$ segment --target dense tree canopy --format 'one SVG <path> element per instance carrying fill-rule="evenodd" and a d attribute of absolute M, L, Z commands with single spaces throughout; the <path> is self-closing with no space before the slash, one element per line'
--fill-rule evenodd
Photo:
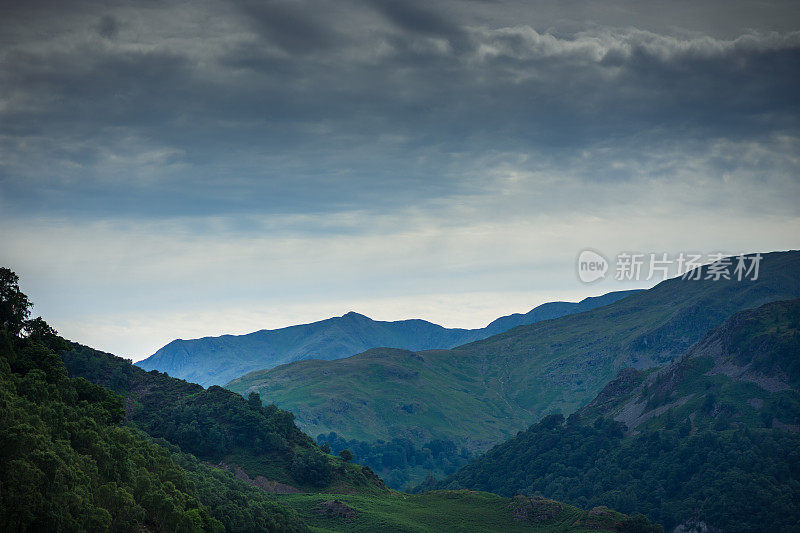
<path fill-rule="evenodd" d="M 259 475 L 298 487 L 318 489 L 336 481 L 342 481 L 357 486 L 382 485 L 369 470 L 338 468 L 312 439 L 298 429 L 290 412 L 279 409 L 273 404 L 263 406 L 258 393 L 251 394 L 247 399 L 231 391 L 215 386 L 205 389 L 199 385 L 186 382 L 155 371 L 147 372 L 133 365 L 127 360 L 74 343 L 62 356 L 70 375 L 106 386 L 125 397 L 127 402 L 127 419 L 151 436 L 163 438 L 204 460 L 216 463 L 223 462 L 241 467 L 252 476 Z"/>
<path fill-rule="evenodd" d="M 340 454 L 344 451 L 350 452 L 352 460 L 360 464 L 366 465 L 379 474 L 389 487 L 398 490 L 411 489 L 428 476 L 444 476 L 455 473 L 458 468 L 468 463 L 473 456 L 469 451 L 448 439 L 433 439 L 421 445 L 415 445 L 410 439 L 397 437 L 388 441 L 378 440 L 371 443 L 354 439 L 346 439 L 334 432 L 319 434 L 316 440 L 324 448 L 334 453 Z"/>
<path fill-rule="evenodd" d="M 623 427 L 619 422 L 599 418 L 589 425 L 564 420 L 561 415 L 553 415 L 493 449 L 440 484 L 435 488 L 468 488 L 512 496 L 517 493 L 538 494 L 584 507 L 605 505 L 625 513 L 641 512 L 670 529 L 686 517 L 695 517 L 726 531 L 783 530 L 800 525 L 800 435 L 776 429 L 744 429 L 720 431 L 704 431 L 691 436 L 679 425 L 674 429 L 645 431 L 631 438 L 624 438 Z"/>
<path fill-rule="evenodd" d="M 4 313 L 0 339 L 0 524 L 3 531 L 101 531 L 138 532 L 144 530 L 185 532 L 305 531 L 305 527 L 297 516 L 270 501 L 266 494 L 234 478 L 230 473 L 210 468 L 164 442 L 158 443 L 124 423 L 124 398 L 82 378 L 70 379 L 57 351 L 65 344 L 43 320 L 27 321 L 28 300 L 17 288 L 17 278 L 4 268 L 0 307 Z"/>

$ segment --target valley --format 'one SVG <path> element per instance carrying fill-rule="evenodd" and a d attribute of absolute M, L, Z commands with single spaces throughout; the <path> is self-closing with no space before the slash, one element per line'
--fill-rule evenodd
<path fill-rule="evenodd" d="M 11 525 L 69 523 L 69 529 L 209 531 L 585 531 L 656 531 L 702 527 L 733 531 L 789 529 L 798 523 L 800 426 L 800 314 L 800 252 L 766 253 L 758 280 L 709 282 L 673 279 L 590 310 L 525 325 L 450 350 L 375 349 L 333 361 L 304 360 L 249 374 L 224 387 L 194 384 L 61 338 L 42 318 L 28 319 L 30 303 L 17 286 L 14 274 L 5 269 L 1 365 L 4 414 L 3 520 Z"/>
<path fill-rule="evenodd" d="M 407 439 L 418 446 L 433 439 L 451 440 L 459 451 L 463 445 L 470 452 L 482 452 L 550 413 L 570 413 L 590 402 L 622 368 L 648 369 L 666 364 L 677 358 L 708 331 L 738 311 L 773 301 L 800 297 L 800 252 L 765 253 L 760 278 L 754 281 L 668 279 L 655 287 L 593 310 L 515 328 L 489 338 L 449 350 L 413 351 L 379 348 L 336 361 L 308 360 L 280 366 L 271 370 L 254 372 L 230 382 L 227 387 L 243 395 L 256 390 L 262 398 L 294 413 L 299 427 L 314 437 L 334 431 L 341 437 L 370 443 L 378 440 Z M 418 473 L 412 481 L 423 481 Z"/>

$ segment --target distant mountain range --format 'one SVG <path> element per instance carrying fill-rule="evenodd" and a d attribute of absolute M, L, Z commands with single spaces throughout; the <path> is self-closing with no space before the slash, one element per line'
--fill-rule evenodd
<path fill-rule="evenodd" d="M 444 481 L 424 488 L 485 490 L 508 496 L 540 492 L 557 499 L 586 506 L 611 505 L 623 512 L 634 508 L 671 529 L 682 524 L 682 531 L 787 531 L 800 527 L 800 464 L 798 460 L 800 420 L 800 300 L 773 302 L 756 309 L 742 311 L 711 332 L 673 363 L 656 370 L 623 369 L 591 402 L 566 419 L 553 415 L 497 446 Z"/>
<path fill-rule="evenodd" d="M 705 280 L 709 267 L 703 267 L 700 280 L 673 278 L 651 288 L 597 309 L 522 326 L 452 350 L 418 351 L 375 349 L 355 356 L 334 361 L 311 360 L 292 363 L 269 370 L 250 373 L 227 384 L 230 389 L 240 393 L 259 392 L 263 400 L 293 412 L 300 427 L 312 436 L 334 431 L 345 438 L 369 442 L 403 436 L 418 444 L 436 438 L 449 439 L 478 451 L 509 437 L 550 412 L 570 413 L 589 402 L 623 367 L 650 368 L 670 363 L 711 330 L 737 312 L 774 301 L 800 298 L 800 251 L 763 253 L 758 280 Z"/>
<path fill-rule="evenodd" d="M 420 319 L 387 322 L 374 320 L 354 312 L 313 323 L 272 330 L 262 330 L 244 335 L 227 335 L 190 340 L 175 340 L 160 349 L 153 355 L 137 363 L 140 368 L 165 372 L 172 376 L 205 386 L 226 384 L 233 379 L 255 370 L 267 370 L 282 364 L 309 359 L 332 360 L 343 358 L 374 348 L 383 347 L 413 350 L 447 349 L 485 338 L 519 326 L 590 310 L 607 305 L 639 291 L 630 290 L 613 292 L 601 296 L 586 298 L 578 303 L 562 302 L 545 303 L 524 314 L 514 314 L 496 319 L 482 329 L 451 329 Z"/>
<path fill-rule="evenodd" d="M 657 533 L 662 530 L 641 516 L 626 516 L 608 509 L 585 510 L 544 498 L 506 497 L 470 491 L 445 491 L 422 495 L 409 495 L 388 490 L 370 468 L 353 463 L 349 455 L 332 456 L 296 428 L 291 414 L 262 403 L 256 394 L 247 399 L 215 385 L 207 389 L 157 372 L 145 372 L 124 359 L 61 339 L 41 318 L 26 320 L 31 303 L 18 288 L 16 274 L 0 266 L 0 519 L 0 531 L 77 531 L 132 532 L 155 531 L 205 533 L 270 531 L 284 533 L 390 531 L 529 532 L 533 533 L 597 531 Z"/>

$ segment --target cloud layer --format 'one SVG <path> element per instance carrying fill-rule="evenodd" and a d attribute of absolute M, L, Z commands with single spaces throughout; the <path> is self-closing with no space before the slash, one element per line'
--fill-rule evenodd
<path fill-rule="evenodd" d="M 29 276 L 54 321 L 101 315 L 114 308 L 133 323 L 154 312 L 153 296 L 171 293 L 170 314 L 183 316 L 215 307 L 259 308 L 279 302 L 305 302 L 293 316 L 315 318 L 325 302 L 353 300 L 374 310 L 395 309 L 382 318 L 411 316 L 410 300 L 465 303 L 456 295 L 479 293 L 497 303 L 507 294 L 549 298 L 554 282 L 565 295 L 578 292 L 569 268 L 577 246 L 607 246 L 611 252 L 636 246 L 744 250 L 797 247 L 800 150 L 797 85 L 800 80 L 800 23 L 790 1 L 755 10 L 750 2 L 664 4 L 656 11 L 635 2 L 582 3 L 449 1 L 435 4 L 390 0 L 240 2 L 6 2 L 0 9 L 0 220 L 10 230 L 0 237 L 8 261 Z M 168 333 L 134 342 L 132 329 L 117 346 L 127 355 L 147 356 Z M 211 270 L 237 280 L 191 304 Z M 469 316 L 439 307 L 426 318 L 452 323 Z M 494 304 L 468 315 L 485 318 L 534 306 L 518 309 Z M 55 287 L 66 278 L 81 281 L 62 298 Z M 527 272 L 540 272 L 540 282 L 527 282 Z M 91 341 L 91 323 L 79 333 Z"/>

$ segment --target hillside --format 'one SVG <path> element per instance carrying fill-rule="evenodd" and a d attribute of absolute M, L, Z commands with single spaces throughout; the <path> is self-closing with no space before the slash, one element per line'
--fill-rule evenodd
<path fill-rule="evenodd" d="M 387 347 L 414 350 L 445 349 L 488 337 L 516 326 L 584 311 L 614 302 L 636 292 L 632 290 L 613 292 L 597 297 L 587 298 L 578 303 L 554 302 L 543 304 L 524 314 L 516 314 L 496 319 L 482 329 L 450 329 L 422 320 L 376 321 L 354 312 L 313 323 L 272 330 L 263 330 L 245 335 L 228 335 L 190 340 L 176 340 L 159 349 L 155 354 L 135 364 L 146 370 L 158 370 L 179 378 L 206 386 L 223 385 L 233 379 L 255 370 L 269 369 L 282 364 L 307 359 L 335 360 L 379 347 Z"/>
<path fill-rule="evenodd" d="M 800 299 L 773 303 L 739 313 L 711 332 L 676 361 L 659 370 L 647 372 L 625 370 L 590 403 L 565 420 L 559 415 L 553 415 L 493 449 L 435 487 L 489 490 L 504 495 L 539 493 L 580 506 L 609 505 L 626 512 L 635 509 L 670 528 L 692 519 L 726 531 L 787 530 L 800 528 L 800 378 L 797 361 L 800 354 Z"/>
<path fill-rule="evenodd" d="M 314 531 L 347 531 L 367 533 L 382 531 L 409 533 L 437 533 L 441 532 L 478 533 L 494 532 L 511 533 L 583 532 L 604 531 L 639 533 L 663 533 L 663 528 L 653 525 L 643 515 L 627 516 L 603 507 L 584 510 L 545 498 L 519 496 L 508 498 L 482 492 L 464 490 L 452 491 L 447 490 L 414 495 L 395 493 L 379 496 L 337 495 L 335 499 L 319 494 L 296 494 L 278 495 L 277 501 L 291 506 Z"/>
<path fill-rule="evenodd" d="M 699 429 L 737 427 L 776 427 L 798 431 L 800 425 L 800 300 L 789 300 L 765 305 L 757 309 L 740 312 L 711 332 L 679 359 L 663 368 L 648 372 L 626 369 L 604 388 L 596 399 L 575 413 L 584 418 L 603 416 L 624 423 L 630 432 L 663 425 L 660 414 L 665 413 L 676 420 L 690 420 L 693 432 Z M 713 404 L 714 412 L 708 412 Z"/>
<path fill-rule="evenodd" d="M 758 280 L 708 280 L 668 279 L 653 288 L 593 310 L 520 327 L 456 349 L 419 352 L 379 349 L 335 361 L 307 360 L 252 373 L 232 381 L 227 387 L 242 394 L 258 391 L 262 398 L 294 413 L 299 426 L 312 436 L 334 431 L 344 438 L 370 442 L 402 437 L 419 444 L 434 438 L 449 439 L 472 450 L 480 450 L 509 437 L 549 412 L 570 412 L 589 402 L 622 367 L 647 368 L 667 363 L 681 354 L 708 331 L 738 311 L 773 301 L 800 297 L 800 251 L 764 254 Z"/>
<path fill-rule="evenodd" d="M 220 387 L 213 386 L 208 389 L 155 371 L 147 372 L 133 365 L 127 360 L 73 343 L 61 356 L 71 377 L 80 377 L 113 390 L 124 398 L 126 419 L 151 436 L 164 439 L 203 460 L 215 464 L 226 465 L 245 479 L 245 475 L 276 490 L 384 490 L 379 480 L 367 469 L 363 471 L 356 465 L 341 465 L 337 460 L 325 455 L 315 443 L 294 424 L 293 415 L 272 405 L 263 406 L 257 394 L 247 399 Z"/>
<path fill-rule="evenodd" d="M 155 372 L 147 373 L 118 358 L 64 341 L 41 319 L 27 320 L 30 301 L 18 290 L 16 274 L 0 268 L 0 521 L 0 531 L 171 531 L 183 533 L 272 531 L 276 532 L 329 531 L 513 531 L 526 532 L 575 531 L 663 531 L 640 516 L 629 517 L 602 507 L 587 511 L 542 498 L 508 498 L 470 491 L 448 491 L 412 496 L 384 490 L 373 477 L 368 483 L 353 483 L 354 478 L 364 478 L 369 469 L 323 454 L 291 422 L 291 414 L 262 406 L 255 395 L 248 401 L 216 386 L 208 390 Z M 306 493 L 272 494 L 259 477 L 251 478 L 240 468 L 214 467 L 184 452 L 189 449 L 209 458 L 233 450 L 257 469 L 267 464 L 280 469 L 281 456 L 295 456 L 288 472 Z M 70 378 L 59 352 L 69 359 L 73 374 L 79 371 L 91 378 L 118 387 L 124 397 L 81 377 Z M 180 447 L 152 437 L 155 433 L 180 442 Z M 324 471 L 329 467 L 327 480 L 306 476 Z M 312 465 L 310 452 L 323 462 Z"/>
<path fill-rule="evenodd" d="M 29 301 L 16 287 L 16 276 L 7 269 L 0 269 L 0 442 L 0 531 L 159 531 L 192 532 L 307 531 L 307 527 L 292 510 L 271 500 L 268 494 L 241 481 L 229 473 L 208 466 L 162 441 L 155 441 L 124 422 L 124 402 L 120 396 L 80 378 L 71 380 L 57 352 L 66 345 L 42 319 L 27 321 Z M 9 294 L 16 296 L 17 306 L 9 306 Z"/>

